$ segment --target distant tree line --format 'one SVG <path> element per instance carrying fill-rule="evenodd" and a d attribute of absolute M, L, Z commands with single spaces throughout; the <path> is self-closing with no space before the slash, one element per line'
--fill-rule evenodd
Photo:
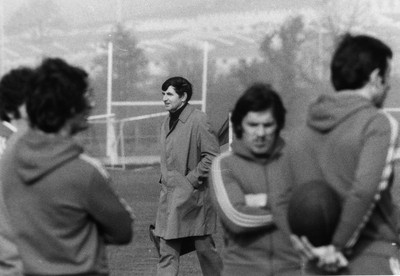
<path fill-rule="evenodd" d="M 289 17 L 274 30 L 266 33 L 259 46 L 259 58 L 249 61 L 241 60 L 224 75 L 217 74 L 216 62 L 211 57 L 208 63 L 207 90 L 207 112 L 216 125 L 222 125 L 237 98 L 246 87 L 255 82 L 269 82 L 280 93 L 288 110 L 288 126 L 294 126 L 303 120 L 308 102 L 317 95 L 329 90 L 329 59 L 334 45 L 340 34 L 360 25 L 360 6 L 354 6 L 354 13 L 350 12 L 346 22 L 339 22 L 337 15 L 332 12 L 310 27 L 301 15 Z M 201 49 L 183 44 L 176 44 L 174 49 L 165 54 L 160 65 L 164 74 L 150 75 L 148 69 L 151 56 L 147 56 L 145 50 L 138 47 L 138 41 L 134 32 L 123 24 L 117 24 L 104 38 L 97 55 L 92 59 L 93 84 L 98 92 L 96 98 L 97 106 L 96 113 L 104 113 L 106 106 L 107 70 L 107 42 L 113 42 L 113 73 L 112 77 L 113 93 L 113 101 L 154 100 L 160 100 L 160 85 L 167 78 L 174 75 L 180 75 L 189 79 L 193 84 L 195 93 L 193 99 L 200 99 L 202 86 L 203 54 Z M 21 6 L 10 19 L 7 25 L 7 32 L 24 34 L 34 40 L 44 39 L 50 42 L 54 34 L 70 29 L 67 23 L 62 17 L 54 0 L 35 0 Z M 119 108 L 114 110 L 118 119 L 136 115 L 133 108 Z M 329 13 L 336 1 L 323 0 Z"/>

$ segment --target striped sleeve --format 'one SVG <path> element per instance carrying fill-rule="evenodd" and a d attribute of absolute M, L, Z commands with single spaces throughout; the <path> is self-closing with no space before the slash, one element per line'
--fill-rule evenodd
<path fill-rule="evenodd" d="M 231 169 L 222 168 L 222 161 L 232 153 L 230 152 L 225 152 L 213 160 L 210 177 L 211 189 L 213 195 L 213 199 L 224 226 L 234 233 L 242 233 L 249 232 L 264 228 L 269 227 L 273 224 L 273 217 L 270 210 L 264 207 L 250 207 L 245 204 L 245 196 L 239 182 L 235 177 Z"/>
<path fill-rule="evenodd" d="M 369 220 L 374 210 L 377 203 L 381 198 L 381 193 L 388 188 L 389 181 L 393 171 L 393 163 L 395 159 L 398 134 L 398 122 L 389 114 L 382 110 L 383 118 L 390 123 L 383 124 L 377 123 L 367 138 L 359 160 L 359 164 L 354 183 L 354 187 L 345 203 L 342 213 L 342 222 L 338 225 L 338 229 L 336 230 L 333 243 L 340 248 L 351 248 L 355 244 L 359 237 L 361 232 Z"/>

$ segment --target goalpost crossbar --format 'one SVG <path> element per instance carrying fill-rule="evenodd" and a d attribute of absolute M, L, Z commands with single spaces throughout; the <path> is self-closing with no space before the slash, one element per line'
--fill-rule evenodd
<path fill-rule="evenodd" d="M 161 101 L 114 101 L 110 104 L 113 106 L 162 106 L 165 104 Z M 194 100 L 196 101 L 190 101 L 191 104 L 197 104 L 195 105 L 202 104 L 203 104 L 203 101 L 199 100 Z"/>

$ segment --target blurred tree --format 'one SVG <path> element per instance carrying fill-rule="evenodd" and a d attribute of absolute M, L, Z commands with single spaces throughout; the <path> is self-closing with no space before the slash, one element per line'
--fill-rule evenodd
<path fill-rule="evenodd" d="M 5 27 L 6 34 L 23 34 L 28 35 L 31 39 L 38 40 L 48 39 L 56 33 L 68 29 L 68 25 L 61 15 L 59 8 L 55 1 L 49 0 L 37 0 L 33 1 L 27 1 L 18 8 L 10 18 Z"/>
<path fill-rule="evenodd" d="M 239 90 L 243 91 L 252 84 L 256 82 L 262 82 L 273 83 L 274 81 L 273 75 L 274 73 L 272 69 L 266 62 L 259 60 L 255 60 L 248 62 L 243 59 L 239 60 L 238 64 L 233 66 L 231 69 L 230 75 L 238 81 L 239 85 Z"/>
<path fill-rule="evenodd" d="M 99 92 L 96 100 L 97 106 L 104 104 L 104 111 L 106 101 L 105 94 L 106 96 L 107 82 L 108 54 L 108 42 L 113 42 L 113 56 L 112 79 L 113 101 L 124 101 L 143 100 L 144 85 L 148 74 L 147 69 L 148 61 L 143 50 L 138 47 L 138 43 L 133 33 L 122 25 L 117 24 L 110 34 L 106 36 L 104 42 L 100 47 L 100 54 L 94 58 L 92 64 L 96 89 L 105 93 Z M 127 117 L 130 109 L 120 109 L 123 114 L 118 114 L 118 117 Z"/>
<path fill-rule="evenodd" d="M 296 90 L 298 75 L 300 56 L 300 52 L 302 44 L 305 40 L 305 32 L 303 20 L 301 16 L 296 16 L 298 17 L 291 18 L 276 30 L 266 35 L 263 40 L 260 46 L 260 50 L 265 60 L 265 61 L 274 72 L 274 86 L 283 93 L 283 97 L 287 104 L 290 105 Z"/>
<path fill-rule="evenodd" d="M 360 0 L 349 1 L 345 0 L 322 0 L 322 7 L 320 15 L 312 24 L 312 29 L 308 34 L 306 45 L 310 48 L 314 48 L 316 51 L 303 51 L 304 56 L 303 60 L 309 63 L 314 61 L 314 65 L 309 65 L 309 68 L 314 68 L 316 71 L 309 70 L 308 76 L 317 75 L 320 80 L 329 81 L 329 70 L 332 54 L 339 40 L 344 33 L 358 33 L 364 28 L 368 30 L 368 25 L 374 25 L 381 21 L 379 14 L 374 11 L 370 6 L 372 2 Z"/>
<path fill-rule="evenodd" d="M 239 82 L 243 89 L 255 82 L 266 82 L 271 84 L 280 94 L 288 110 L 287 125 L 291 127 L 296 125 L 304 120 L 308 103 L 312 99 L 326 87 L 324 84 L 326 80 L 322 77 L 322 67 L 327 63 L 321 64 L 320 41 L 319 33 L 308 26 L 306 27 L 303 17 L 299 16 L 290 17 L 275 29 L 265 35 L 260 45 L 260 49 L 261 59 L 257 59 L 250 62 L 242 60 L 237 66 L 233 67 L 231 73 Z"/>

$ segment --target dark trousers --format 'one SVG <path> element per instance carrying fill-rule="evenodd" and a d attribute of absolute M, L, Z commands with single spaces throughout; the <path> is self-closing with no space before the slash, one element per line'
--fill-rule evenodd
<path fill-rule="evenodd" d="M 207 235 L 205 236 L 197 236 L 190 238 L 194 243 L 194 245 L 199 261 L 203 275 L 212 276 L 219 276 L 222 269 L 222 261 L 217 251 L 211 235 Z M 160 240 L 160 258 L 157 267 L 157 276 L 174 276 L 178 275 L 179 269 L 179 263 L 181 247 L 183 242 L 187 242 L 189 238 L 166 240 L 162 238 Z"/>

